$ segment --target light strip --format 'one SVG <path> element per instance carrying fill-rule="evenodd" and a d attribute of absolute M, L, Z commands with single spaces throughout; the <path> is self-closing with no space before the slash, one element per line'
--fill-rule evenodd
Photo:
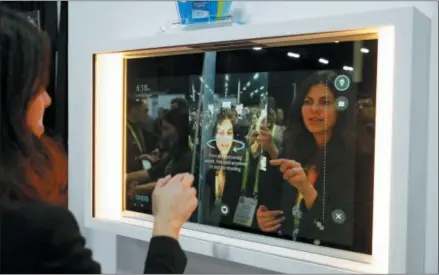
<path fill-rule="evenodd" d="M 123 55 L 119 53 L 111 54 L 100 54 L 96 56 L 95 71 L 95 102 L 94 111 L 95 115 L 94 132 L 94 154 L 95 160 L 94 181 L 95 195 L 95 213 L 99 218 L 114 219 L 120 217 L 121 213 L 122 199 L 122 186 L 119 185 L 123 180 L 122 174 L 123 160 L 123 145 L 123 122 L 124 116 L 123 112 L 124 108 L 123 77 Z"/>
<path fill-rule="evenodd" d="M 376 104 L 376 120 L 374 182 L 374 199 L 373 222 L 373 264 L 379 273 L 388 273 L 389 267 L 389 257 L 390 249 L 389 245 L 390 221 L 390 215 L 391 185 L 392 141 L 393 117 L 394 87 L 393 83 L 394 77 L 394 52 L 395 36 L 393 27 L 386 27 L 379 30 L 378 37 L 377 83 Z"/>
<path fill-rule="evenodd" d="M 329 61 L 323 58 L 320 58 L 318 61 L 323 64 L 329 64 Z"/>

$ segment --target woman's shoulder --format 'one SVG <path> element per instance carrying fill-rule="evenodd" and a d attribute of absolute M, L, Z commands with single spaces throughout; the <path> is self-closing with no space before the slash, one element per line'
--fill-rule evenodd
<path fill-rule="evenodd" d="M 85 248 L 85 240 L 82 236 L 77 222 L 73 215 L 67 208 L 39 203 L 25 203 L 1 210 L 1 228 L 2 248 L 8 252 L 2 254 L 2 271 L 9 271 L 9 273 L 59 273 L 80 274 L 89 273 L 94 274 L 101 273 L 100 265 L 94 261 L 91 256 L 91 251 Z"/>
<path fill-rule="evenodd" d="M 8 226 L 14 227 L 20 230 L 19 228 L 24 227 L 27 229 L 35 229 L 34 233 L 43 233 L 49 230 L 55 230 L 61 226 L 64 227 L 71 227 L 80 230 L 76 220 L 71 212 L 67 208 L 60 206 L 41 203 L 24 203 L 3 210 L 2 219 L 3 227 Z"/>

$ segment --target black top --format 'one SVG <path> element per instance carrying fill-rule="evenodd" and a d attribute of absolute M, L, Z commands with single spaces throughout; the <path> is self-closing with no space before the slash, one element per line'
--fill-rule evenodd
<path fill-rule="evenodd" d="M 274 170 L 278 173 L 278 169 L 274 168 L 269 165 L 269 156 L 265 152 L 261 157 L 266 158 L 266 165 L 265 169 L 258 169 L 259 156 L 253 156 L 248 149 L 230 154 L 230 155 L 242 157 L 242 161 L 246 161 L 246 151 L 250 152 L 248 162 L 244 164 L 248 167 L 247 187 L 242 191 L 243 177 L 246 168 L 241 167 L 241 171 L 225 171 L 225 184 L 223 193 L 220 201 L 220 205 L 216 204 L 215 185 L 216 170 L 208 166 L 204 183 L 205 185 L 203 200 L 203 204 L 204 218 L 203 223 L 219 226 L 224 228 L 238 230 L 253 233 L 260 233 L 256 218 L 256 210 L 250 227 L 235 224 L 233 220 L 238 204 L 240 196 L 256 198 L 258 208 L 262 202 L 267 203 L 272 197 L 270 191 L 272 185 L 268 182 Z M 259 173 L 259 177 L 258 192 L 256 196 L 253 191 L 256 183 L 256 173 Z M 228 210 L 228 214 L 219 213 L 220 206 L 227 206 Z M 279 200 L 276 196 L 275 201 Z"/>
<path fill-rule="evenodd" d="M 168 175 L 173 176 L 180 173 L 191 173 L 192 164 L 192 160 L 193 156 L 192 151 L 189 150 L 180 154 L 179 154 L 174 157 L 170 155 L 170 156 L 166 157 L 155 164 L 147 171 L 150 177 L 150 182 L 155 181 Z"/>
<path fill-rule="evenodd" d="M 41 273 L 96 274 L 101 273 L 101 265 L 92 259 L 92 252 L 85 247 L 85 240 L 81 234 L 77 223 L 72 213 L 65 208 L 40 204 L 25 204 L 13 210 L 2 210 L 0 220 L 1 225 L 0 266 L 0 273 Z M 168 237 L 152 237 L 145 263 L 144 273 L 180 274 L 184 272 L 187 261 L 184 253 L 176 240 Z"/>
<path fill-rule="evenodd" d="M 321 166 L 314 186 L 318 194 L 316 201 L 310 211 L 306 208 L 303 199 L 299 206 L 302 218 L 297 226 L 293 211 L 298 194 L 296 189 L 282 179 L 280 172 L 270 178 L 275 196 L 280 199 L 277 206 L 272 201 L 269 210 L 283 210 L 285 217 L 281 231 L 284 238 L 292 239 L 294 229 L 298 226 L 297 240 L 302 242 L 313 243 L 318 240 L 320 245 L 367 254 L 371 254 L 372 235 L 373 193 L 373 156 L 360 150 L 351 150 L 344 146 L 331 147 L 334 143 L 328 147 L 328 159 L 325 172 Z M 310 164 L 301 162 L 304 167 Z M 335 148 L 340 150 L 336 152 L 331 150 Z M 324 193 L 326 199 L 322 198 Z"/>

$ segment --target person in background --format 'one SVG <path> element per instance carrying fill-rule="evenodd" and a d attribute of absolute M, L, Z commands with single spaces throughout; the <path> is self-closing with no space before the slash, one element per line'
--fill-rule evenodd
<path fill-rule="evenodd" d="M 188 111 L 189 111 L 189 105 L 186 99 L 182 98 L 175 98 L 171 101 L 171 105 L 170 108 L 173 109 L 182 109 Z"/>
<path fill-rule="evenodd" d="M 0 200 L 0 273 L 33 273 L 48 274 L 55 273 L 78 274 L 94 274 L 101 273 L 100 265 L 93 260 L 91 251 L 85 247 L 85 240 L 73 215 L 64 205 L 59 206 L 61 199 L 53 199 L 59 197 L 65 197 L 66 182 L 59 183 L 54 175 L 59 164 L 53 155 L 60 153 L 53 149 L 53 143 L 47 143 L 48 138 L 44 136 L 45 129 L 42 122 L 45 110 L 50 104 L 51 100 L 46 90 L 50 60 L 50 42 L 46 35 L 28 21 L 26 17 L 0 6 Z M 186 265 L 187 259 L 178 242 L 180 228 L 191 215 L 197 206 L 196 190 L 192 188 L 193 176 L 188 174 L 180 174 L 173 178 L 167 177 L 159 181 L 153 195 L 154 199 L 153 209 L 155 217 L 153 233 L 144 267 L 144 273 L 183 273 Z"/>
<path fill-rule="evenodd" d="M 276 111 L 277 121 L 276 119 L 276 124 L 280 126 L 283 126 L 284 124 L 284 113 L 283 109 L 279 108 Z"/>
<path fill-rule="evenodd" d="M 154 121 L 154 135 L 155 133 L 158 137 L 160 135 L 161 129 L 161 121 L 165 112 L 165 109 L 161 107 L 160 107 L 157 112 L 157 117 Z"/>
<path fill-rule="evenodd" d="M 157 180 L 165 175 L 174 175 L 180 173 L 187 173 L 191 171 L 192 157 L 192 151 L 189 146 L 189 131 L 188 112 L 183 109 L 172 109 L 163 116 L 162 123 L 162 131 L 161 142 L 164 148 L 167 152 L 166 156 L 156 163 L 149 170 L 142 170 L 130 173 L 127 174 L 127 194 L 139 193 L 143 194 L 152 192 L 156 184 Z"/>
<path fill-rule="evenodd" d="M 127 164 L 126 169 L 127 173 L 143 169 L 149 169 L 153 163 L 154 163 L 158 160 L 156 156 L 150 153 L 156 148 L 157 138 L 152 132 L 146 131 L 142 125 L 147 122 L 148 105 L 146 100 L 134 97 L 128 97 L 127 102 L 127 118 L 126 125 L 127 129 L 126 152 L 126 160 Z"/>

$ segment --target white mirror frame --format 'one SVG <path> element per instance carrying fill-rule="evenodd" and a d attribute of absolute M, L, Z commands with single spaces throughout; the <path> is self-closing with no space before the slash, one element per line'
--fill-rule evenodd
<path fill-rule="evenodd" d="M 205 232 L 200 224 L 197 231 L 192 225 L 181 230 L 180 242 L 184 250 L 283 273 L 306 272 L 349 273 L 353 272 L 368 273 L 393 273 L 420 272 L 424 265 L 424 255 L 418 251 L 425 251 L 425 210 L 427 130 L 429 88 L 430 20 L 413 7 L 383 11 L 356 13 L 330 17 L 260 25 L 246 25 L 204 30 L 186 31 L 115 42 L 104 49 L 96 49 L 94 87 L 90 87 L 95 94 L 87 99 L 93 106 L 93 129 L 87 129 L 91 147 L 77 148 L 93 161 L 86 170 L 89 180 L 85 185 L 85 226 L 148 242 L 152 234 L 152 221 L 122 217 L 122 188 L 118 179 L 122 179 L 123 117 L 123 51 L 259 38 L 367 29 L 378 29 L 378 60 L 374 199 L 373 256 L 361 262 L 339 258 L 335 252 L 321 247 L 315 247 L 307 252 L 242 240 L 236 237 L 227 237 Z"/>

